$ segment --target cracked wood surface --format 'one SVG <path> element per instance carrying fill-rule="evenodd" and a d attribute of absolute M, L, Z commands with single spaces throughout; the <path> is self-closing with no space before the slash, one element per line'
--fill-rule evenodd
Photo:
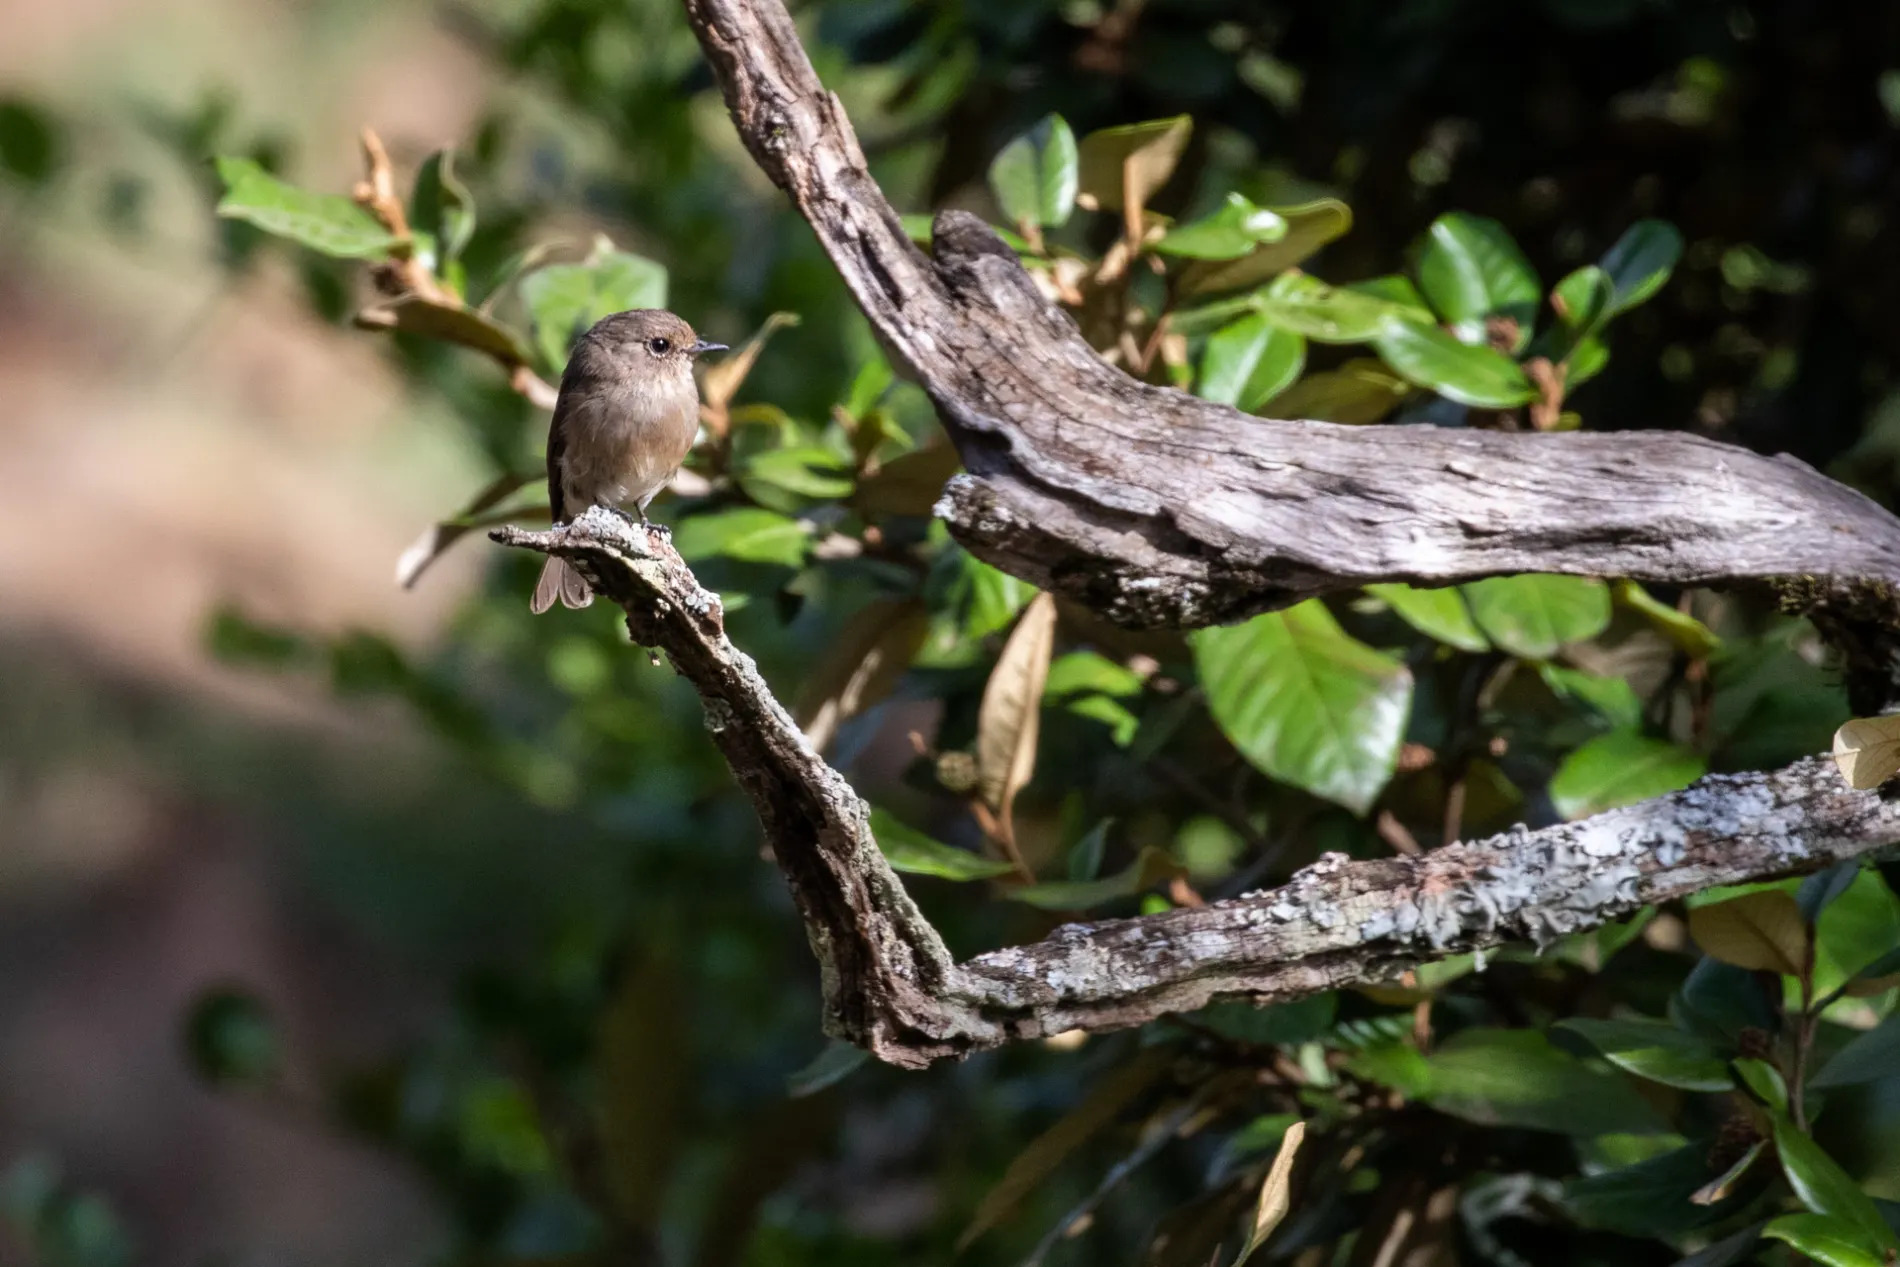
<path fill-rule="evenodd" d="M 1697 585 L 1798 577 L 1800 607 L 1841 624 L 1848 640 L 1869 644 L 1890 687 L 1893 641 L 1865 631 L 1900 624 L 1900 522 L 1871 501 L 1802 464 L 1679 433 L 1499 433 L 1429 427 L 1365 427 L 1264 419 L 1136 381 L 1100 359 L 1066 316 L 1043 300 L 1006 246 L 975 217 L 956 211 L 937 216 L 931 257 L 913 246 L 870 174 L 842 105 L 820 85 L 781 0 L 685 0 L 685 7 L 749 152 L 809 222 L 895 362 L 930 394 L 969 471 L 951 482 L 938 508 L 956 537 L 983 559 L 1136 627 L 1190 627 L 1225 622 L 1301 599 L 1381 580 L 1433 585 L 1534 570 Z"/>
<path fill-rule="evenodd" d="M 1330 854 L 1279 889 L 1154 916 L 1064 925 L 1041 943 L 987 952 L 958 965 L 875 846 L 864 801 L 813 749 L 745 654 L 726 639 L 721 607 L 662 538 L 597 508 L 554 531 L 499 529 L 495 540 L 572 559 L 602 596 L 623 608 L 634 641 L 662 649 L 702 697 L 708 730 L 752 802 L 801 913 L 821 970 L 827 1030 L 907 1068 L 1064 1030 L 1128 1027 L 1231 997 L 1267 1003 L 1357 983 L 1391 980 L 1409 966 L 1526 939 L 1538 945 L 1624 917 L 1642 906 L 1704 889 L 1804 872 L 1900 845 L 1900 809 L 1876 793 L 1850 791 L 1826 758 L 1810 758 L 1773 773 L 1710 776 L 1681 792 L 1572 823 L 1453 845 L 1422 856 L 1355 862 Z"/>

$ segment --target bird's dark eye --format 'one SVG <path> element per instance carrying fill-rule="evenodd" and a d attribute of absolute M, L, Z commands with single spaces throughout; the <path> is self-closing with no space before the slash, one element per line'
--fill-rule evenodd
<path fill-rule="evenodd" d="M 667 338 L 655 336 L 648 341 L 647 346 L 654 355 L 664 355 L 670 350 L 672 345 Z"/>

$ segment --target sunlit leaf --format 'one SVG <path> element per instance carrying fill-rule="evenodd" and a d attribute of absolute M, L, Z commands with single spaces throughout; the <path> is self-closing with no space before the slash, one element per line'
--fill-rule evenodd
<path fill-rule="evenodd" d="M 810 537 L 803 523 L 771 511 L 753 507 L 741 507 L 685 518 L 675 527 L 674 544 L 681 556 L 690 562 L 721 555 L 744 562 L 781 564 L 794 567 L 802 564 Z"/>
<path fill-rule="evenodd" d="M 988 174 L 990 186 L 1006 219 L 1013 225 L 1059 226 L 1068 220 L 1078 189 L 1078 148 L 1072 131 L 1061 115 L 1049 114 L 1003 148 L 992 162 Z"/>
<path fill-rule="evenodd" d="M 1508 233 L 1498 221 L 1454 211 L 1436 218 L 1418 264 L 1420 287 L 1440 315 L 1456 328 L 1461 342 L 1478 345 L 1486 341 L 1485 319 L 1494 315 L 1515 320 L 1521 332 L 1516 347 L 1527 342 L 1541 295 L 1538 277 Z"/>
<path fill-rule="evenodd" d="M 1843 776 L 1854 789 L 1867 790 L 1878 787 L 1900 771 L 1900 713 L 1876 717 L 1849 720 L 1837 730 L 1833 743 L 1833 757 Z"/>
<path fill-rule="evenodd" d="M 1164 850 L 1149 845 L 1128 867 L 1112 875 L 1090 880 L 1060 880 L 1014 886 L 1007 890 L 1006 897 L 1043 909 L 1057 911 L 1085 911 L 1108 902 L 1137 895 L 1185 872 L 1183 867 Z"/>
<path fill-rule="evenodd" d="M 1711 1047 L 1666 1022 L 1646 1019 L 1605 1019 L 1573 1018 L 1560 1022 L 1557 1027 L 1579 1035 L 1597 1049 L 1610 1062 L 1638 1076 L 1673 1087 L 1696 1091 L 1727 1091 L 1732 1085 L 1724 1059 Z"/>
<path fill-rule="evenodd" d="M 1467 406 L 1501 409 L 1525 404 L 1537 397 L 1537 391 L 1514 361 L 1489 347 L 1467 345 L 1440 329 L 1395 316 L 1385 318 L 1370 335 L 1372 344 L 1388 364 L 1406 380 Z"/>
<path fill-rule="evenodd" d="M 435 258 L 429 261 L 430 270 L 445 281 L 450 281 L 457 295 L 463 292 L 455 267 L 476 229 L 476 213 L 473 197 L 453 172 L 453 150 L 444 149 L 430 155 L 418 170 L 412 201 L 411 222 L 416 229 L 429 235 L 435 247 Z"/>
<path fill-rule="evenodd" d="M 1544 1034 L 1530 1030 L 1472 1029 L 1459 1032 L 1428 1057 L 1429 1087 L 1424 1097 L 1436 1109 L 1482 1125 L 1511 1126 L 1589 1137 L 1614 1132 L 1651 1133 L 1661 1126 L 1655 1113 L 1631 1085 L 1618 1075 L 1602 1072 L 1551 1046 Z"/>
<path fill-rule="evenodd" d="M 1608 626 L 1612 612 L 1608 588 L 1600 581 L 1590 578 L 1543 574 L 1527 574 L 1487 578 L 1462 587 L 1477 625 L 1499 648 L 1528 659 L 1547 659 L 1568 645 L 1594 638 Z"/>
<path fill-rule="evenodd" d="M 1594 710 L 1619 730 L 1635 730 L 1641 726 L 1643 708 L 1642 701 L 1625 678 L 1600 675 L 1541 661 L 1537 667 L 1540 678 L 1558 697 L 1577 701 Z"/>
<path fill-rule="evenodd" d="M 1635 223 L 1606 252 L 1598 264 L 1612 283 L 1614 290 L 1611 312 L 1621 312 L 1643 302 L 1654 294 L 1667 280 L 1682 252 L 1683 242 L 1680 233 L 1667 222 L 1650 219 Z"/>
<path fill-rule="evenodd" d="M 870 828 L 880 850 L 894 870 L 956 881 L 969 881 L 993 878 L 1013 871 L 1012 864 L 987 858 L 975 853 L 946 844 L 909 826 L 882 809 L 873 808 L 870 815 Z"/>
<path fill-rule="evenodd" d="M 850 496 L 856 482 L 848 459 L 822 445 L 795 445 L 754 451 L 744 459 L 735 477 L 751 499 L 781 512 L 792 513 L 811 501 L 828 501 Z"/>
<path fill-rule="evenodd" d="M 1292 1168 L 1306 1131 L 1306 1122 L 1297 1120 L 1286 1129 L 1275 1158 L 1262 1184 L 1248 1238 L 1234 1264 L 1238 1267 L 1247 1262 L 1283 1220 L 1290 1209 Z"/>
<path fill-rule="evenodd" d="M 980 795 L 993 812 L 1006 819 L 1015 796 L 1031 780 L 1035 766 L 1041 706 L 1053 650 L 1057 613 L 1053 596 L 1042 592 L 1029 603 L 1004 646 L 986 684 L 979 709 L 976 749 Z"/>
<path fill-rule="evenodd" d="M 1247 255 L 1231 261 L 1208 261 L 1191 264 L 1182 273 L 1177 287 L 1183 296 L 1211 295 L 1260 286 L 1287 269 L 1298 266 L 1329 243 L 1346 234 L 1353 220 L 1348 205 L 1335 199 L 1324 199 L 1303 204 L 1270 207 L 1286 223 L 1286 232 L 1278 241 L 1257 247 Z"/>
<path fill-rule="evenodd" d="M 1274 324 L 1317 341 L 1331 343 L 1363 342 L 1381 334 L 1389 322 L 1404 322 L 1404 309 L 1388 300 L 1362 292 L 1329 285 L 1306 273 L 1291 272 L 1283 274 L 1254 297 L 1254 306 Z"/>
<path fill-rule="evenodd" d="M 1288 610 L 1263 614 L 1242 625 L 1200 630 L 1191 639 L 1210 709 L 1224 733 L 1254 765 L 1271 776 L 1364 814 L 1393 773 L 1411 699 L 1413 678 L 1404 664 L 1349 637 L 1321 602 L 1312 599 Z"/>
<path fill-rule="evenodd" d="M 1553 291 L 1552 303 L 1558 314 L 1550 352 L 1553 359 L 1564 360 L 1587 339 L 1595 336 L 1612 313 L 1613 285 L 1608 275 L 1595 265 L 1586 265 L 1563 278 Z"/>
<path fill-rule="evenodd" d="M 1142 688 L 1142 678 L 1135 672 L 1094 651 L 1075 651 L 1053 660 L 1045 685 L 1045 698 L 1056 700 L 1076 693 L 1093 692 L 1120 697 L 1138 694 Z"/>
<path fill-rule="evenodd" d="M 1361 425 L 1377 422 L 1398 406 L 1414 389 L 1376 358 L 1356 356 L 1341 364 L 1337 369 L 1308 375 L 1262 405 L 1257 412 L 1269 417 L 1325 421 Z"/>
<path fill-rule="evenodd" d="M 1689 913 L 1689 933 L 1704 953 L 1718 960 L 1744 969 L 1799 975 L 1807 956 L 1808 932 L 1796 901 L 1783 890 L 1769 889 L 1695 907 Z"/>
<path fill-rule="evenodd" d="M 1721 640 L 1699 620 L 1658 600 L 1638 583 L 1627 579 L 1619 579 L 1612 586 L 1613 597 L 1618 604 L 1643 616 L 1663 636 L 1693 658 L 1704 659 L 1720 650 Z"/>
<path fill-rule="evenodd" d="M 615 312 L 666 307 L 668 279 L 667 269 L 656 261 L 614 249 L 605 238 L 598 239 L 588 260 L 582 263 L 551 265 L 524 276 L 519 287 L 532 321 L 536 346 L 549 367 L 558 370 L 565 365 L 571 344 L 597 321 Z"/>
<path fill-rule="evenodd" d="M 1492 645 L 1476 624 L 1460 590 L 1455 587 L 1425 589 L 1398 583 L 1366 585 L 1367 592 L 1385 602 L 1398 616 L 1415 629 L 1448 645 L 1472 652 L 1488 651 Z"/>
<path fill-rule="evenodd" d="M 1173 118 L 1109 128 L 1089 133 L 1078 146 L 1078 190 L 1102 210 L 1123 209 L 1125 196 L 1131 194 L 1138 205 L 1145 205 L 1173 174 L 1192 132 L 1192 118 L 1184 114 Z"/>
<path fill-rule="evenodd" d="M 227 190 L 217 207 L 218 215 L 243 221 L 327 255 L 342 258 L 371 258 L 384 256 L 399 241 L 374 216 L 346 196 L 311 193 L 282 182 L 249 158 L 219 157 L 216 165 Z"/>
<path fill-rule="evenodd" d="M 1774 1140 L 1783 1170 L 1797 1198 L 1814 1214 L 1830 1216 L 1849 1225 L 1883 1250 L 1900 1250 L 1900 1239 L 1884 1220 L 1874 1202 L 1812 1138 L 1797 1128 L 1786 1115 L 1775 1115 Z"/>
<path fill-rule="evenodd" d="M 920 599 L 874 599 L 852 613 L 816 663 L 805 673 L 793 714 L 815 750 L 824 752 L 841 724 L 889 694 L 909 666 L 929 630 L 929 610 Z"/>
<path fill-rule="evenodd" d="M 1664 740 L 1649 738 L 1633 731 L 1621 730 L 1595 737 L 1567 755 L 1549 783 L 1549 795 L 1559 815 L 1573 820 L 1685 788 L 1706 771 L 1706 762 L 1700 755 Z"/>
<path fill-rule="evenodd" d="M 1253 313 L 1236 320 L 1210 337 L 1203 359 L 1198 392 L 1203 398 L 1251 412 L 1282 391 L 1297 378 L 1305 362 L 1306 347 L 1304 337 L 1273 324 L 1263 314 Z"/>
<path fill-rule="evenodd" d="M 1812 1213 L 1782 1215 L 1762 1229 L 1762 1237 L 1785 1242 L 1805 1259 L 1823 1267 L 1886 1267 L 1888 1260 L 1881 1247 L 1858 1226 L 1850 1220 Z"/>
<path fill-rule="evenodd" d="M 1169 229 L 1150 249 L 1162 254 L 1205 260 L 1231 260 L 1246 255 L 1261 244 L 1277 242 L 1286 236 L 1288 225 L 1276 212 L 1258 206 L 1240 194 L 1230 192 L 1218 210 L 1200 219 Z"/>

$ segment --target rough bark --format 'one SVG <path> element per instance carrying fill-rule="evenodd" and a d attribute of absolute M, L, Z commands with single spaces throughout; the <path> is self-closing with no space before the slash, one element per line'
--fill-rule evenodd
<path fill-rule="evenodd" d="M 1255 417 L 1135 380 L 1103 361 L 1028 279 L 1011 251 L 975 217 L 952 211 L 938 216 L 929 258 L 912 244 L 868 171 L 843 106 L 819 83 L 781 0 L 683 0 L 743 142 L 810 224 L 894 360 L 930 394 L 966 465 L 937 508 L 955 536 L 978 556 L 1134 627 L 1197 627 L 1378 580 L 1440 585 L 1496 574 L 1545 571 L 1697 585 L 1772 579 L 1791 607 L 1822 614 L 1845 649 L 1857 707 L 1867 712 L 1893 697 L 1893 627 L 1900 625 L 1900 520 L 1805 465 L 1678 433 L 1520 434 L 1417 427 L 1370 428 Z"/>
<path fill-rule="evenodd" d="M 1267 1002 L 1394 976 L 1422 962 L 1511 942 L 1547 943 L 1699 889 L 1808 871 L 1900 844 L 1900 809 L 1873 792 L 1852 792 L 1825 758 L 1808 759 L 1774 773 L 1712 776 L 1679 793 L 1582 821 L 1452 846 L 1420 856 L 1357 863 L 1329 854 L 1279 889 L 1150 917 L 1065 925 L 1041 943 L 992 951 L 957 965 L 876 847 L 863 800 L 814 751 L 747 657 L 726 639 L 718 596 L 704 590 L 665 540 L 597 508 L 555 531 L 497 530 L 495 540 L 569 558 L 588 576 L 598 594 L 622 607 L 635 641 L 662 649 L 702 697 L 708 729 L 751 800 L 804 919 L 821 970 L 828 1030 L 907 1067 L 1066 1030 L 1124 1028 L 1229 997 Z"/>

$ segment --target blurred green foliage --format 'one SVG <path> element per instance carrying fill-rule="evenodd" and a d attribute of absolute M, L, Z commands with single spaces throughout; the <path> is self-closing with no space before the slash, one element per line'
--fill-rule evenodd
<path fill-rule="evenodd" d="M 1118 1036 L 1066 1036 L 907 1076 L 822 1041 L 804 935 L 684 688 L 628 646 L 609 609 L 528 617 L 534 559 L 500 556 L 438 650 L 418 656 L 367 630 L 326 638 L 220 610 L 208 625 L 213 653 L 262 670 L 324 675 L 340 696 L 397 699 L 508 799 L 515 817 L 467 806 L 409 883 L 468 885 L 461 845 L 505 837 L 522 851 L 598 849 L 600 881 L 512 920 L 505 871 L 476 901 L 520 937 L 461 982 L 437 1031 L 374 1062 L 330 1066 L 286 1047 L 263 1002 L 221 983 L 182 1021 L 183 1047 L 207 1081 L 386 1148 L 426 1176 L 456 1230 L 443 1262 L 883 1263 L 943 1260 L 1232 1264 L 1289 1125 L 1305 1121 L 1287 1211 L 1252 1263 L 1721 1263 L 1890 1261 L 1900 1192 L 1899 908 L 1891 866 L 1711 896 L 1547 947 L 1432 965 L 1400 981 L 1257 1010 L 1234 1002 Z M 920 392 L 896 379 L 806 230 L 748 168 L 671 4 L 538 0 L 502 16 L 464 15 L 517 91 L 465 143 L 401 170 L 406 236 L 340 192 L 299 189 L 279 143 L 244 133 L 240 102 L 150 123 L 221 205 L 226 269 L 293 243 L 314 312 L 345 321 L 360 258 L 380 284 L 418 267 L 436 293 L 361 316 L 413 382 L 454 408 L 494 479 L 426 535 L 404 573 L 480 524 L 532 512 L 544 421 L 509 381 L 519 367 L 556 376 L 573 336 L 605 311 L 665 302 L 748 355 L 711 369 L 694 492 L 662 504 L 682 552 L 725 598 L 733 633 L 871 800 L 878 841 L 960 953 L 1040 937 L 1068 914 L 1130 915 L 1262 888 L 1328 850 L 1367 858 L 1636 802 L 1716 769 L 1768 768 L 1821 749 L 1847 709 L 1812 630 L 1745 596 L 1650 592 L 1629 582 L 1524 575 L 1431 592 L 1394 584 L 1192 635 L 1129 634 L 1065 607 L 1042 637 L 1032 587 L 967 556 L 928 515 L 956 461 Z M 1900 328 L 1880 291 L 1900 270 L 1881 236 L 1900 159 L 1879 7 L 1643 3 L 1019 4 L 825 1 L 807 13 L 815 61 L 853 113 L 877 176 L 923 239 L 932 206 L 976 205 L 1103 354 L 1131 373 L 1269 417 L 1543 430 L 1684 424 L 1827 463 L 1892 500 L 1894 428 L 1860 430 L 1900 366 Z M 47 1264 L 116 1265 L 132 1252 L 109 1206 L 31 1156 L 7 1171 L 5 1209 Z M 0 171 L 26 189 L 56 182 L 73 146 L 42 109 L 0 101 Z M 596 226 L 589 245 L 544 230 L 557 214 Z"/>

